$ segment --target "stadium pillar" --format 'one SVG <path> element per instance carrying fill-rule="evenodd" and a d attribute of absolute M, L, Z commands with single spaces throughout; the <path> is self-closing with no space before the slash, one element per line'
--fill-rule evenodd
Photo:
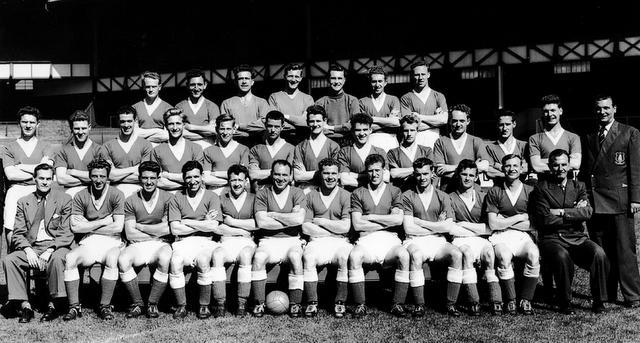
<path fill-rule="evenodd" d="M 501 64 L 498 64 L 496 73 L 497 75 L 497 80 L 498 102 L 498 108 L 501 109 L 504 107 L 504 96 L 503 75 L 503 68 Z"/>

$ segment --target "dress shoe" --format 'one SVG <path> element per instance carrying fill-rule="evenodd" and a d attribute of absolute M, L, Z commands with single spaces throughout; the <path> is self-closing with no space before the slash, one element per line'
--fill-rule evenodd
<path fill-rule="evenodd" d="M 34 311 L 30 308 L 26 307 L 28 308 L 22 308 L 21 312 L 21 316 L 19 320 L 19 323 L 29 323 L 34 317 Z"/>
<path fill-rule="evenodd" d="M 74 320 L 79 317 L 82 317 L 82 311 L 80 306 L 75 306 L 70 308 L 69 308 L 68 312 L 62 317 L 63 321 L 67 321 Z"/>
<path fill-rule="evenodd" d="M 596 314 L 600 314 L 606 312 L 606 309 L 603 302 L 599 301 L 594 301 L 592 305 L 592 312 L 594 312 Z"/>
<path fill-rule="evenodd" d="M 51 321 L 55 319 L 59 316 L 59 314 L 55 307 L 51 306 L 49 306 L 47 310 L 41 318 L 40 320 L 46 322 Z"/>
<path fill-rule="evenodd" d="M 158 318 L 159 316 L 159 312 L 158 308 L 156 304 L 149 304 L 147 307 L 146 314 L 147 318 Z"/>
<path fill-rule="evenodd" d="M 640 301 L 636 300 L 632 301 L 627 301 L 624 303 L 624 307 L 629 308 L 639 308 L 640 306 Z"/>
<path fill-rule="evenodd" d="M 568 305 L 564 305 L 559 308 L 559 312 L 562 314 L 569 315 L 573 315 L 575 314 L 575 310 L 573 308 L 571 304 L 566 304 Z"/>
<path fill-rule="evenodd" d="M 173 318 L 176 319 L 181 319 L 186 318 L 188 314 L 186 308 L 186 306 L 182 305 L 183 306 L 178 306 L 173 315 Z"/>

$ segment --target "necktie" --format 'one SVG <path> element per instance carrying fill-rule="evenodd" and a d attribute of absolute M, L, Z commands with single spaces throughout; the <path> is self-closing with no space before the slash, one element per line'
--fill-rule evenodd
<path fill-rule="evenodd" d="M 604 126 L 600 128 L 598 134 L 599 144 L 601 147 L 603 143 L 606 138 L 606 134 L 605 130 L 606 130 Z"/>

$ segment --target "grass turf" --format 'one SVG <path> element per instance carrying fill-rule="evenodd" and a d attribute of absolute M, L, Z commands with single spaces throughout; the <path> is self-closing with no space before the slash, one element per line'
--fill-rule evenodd
<path fill-rule="evenodd" d="M 609 311 L 601 315 L 591 314 L 588 296 L 588 274 L 580 270 L 574 283 L 577 291 L 573 300 L 578 314 L 571 316 L 560 315 L 547 305 L 537 303 L 535 316 L 505 316 L 494 317 L 483 311 L 482 317 L 468 317 L 452 318 L 430 307 L 424 319 L 401 319 L 393 317 L 385 311 L 370 307 L 370 313 L 363 319 L 334 319 L 326 309 L 321 309 L 319 317 L 290 319 L 286 316 L 275 316 L 236 318 L 228 314 L 223 318 L 198 320 L 192 311 L 185 320 L 174 320 L 169 313 L 162 313 L 159 319 L 125 319 L 123 311 L 117 311 L 115 321 L 101 321 L 91 309 L 85 309 L 83 317 L 71 322 L 63 322 L 60 318 L 50 323 L 38 323 L 39 315 L 30 324 L 19 324 L 15 318 L 0 318 L 0 342 L 77 342 L 193 342 L 216 341 L 230 342 L 239 341 L 287 342 L 292 341 L 308 342 L 335 341 L 354 342 L 421 341 L 494 342 L 543 341 L 567 342 L 640 341 L 640 310 L 628 309 L 616 304 L 607 304 Z"/>

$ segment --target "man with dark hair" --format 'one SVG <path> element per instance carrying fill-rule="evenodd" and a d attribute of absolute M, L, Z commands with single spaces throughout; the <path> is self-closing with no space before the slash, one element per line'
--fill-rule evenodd
<path fill-rule="evenodd" d="M 351 194 L 351 218 L 354 228 L 359 234 L 359 238 L 349 256 L 349 265 L 348 278 L 356 308 L 353 314 L 355 318 L 366 316 L 367 309 L 365 303 L 365 279 L 363 264 L 376 265 L 392 265 L 396 268 L 391 313 L 396 316 L 404 318 L 407 314 L 403 306 L 406 299 L 409 283 L 409 267 L 410 259 L 408 251 L 404 248 L 398 234 L 402 224 L 402 194 L 399 189 L 382 181 L 386 162 L 383 156 L 378 154 L 372 154 L 367 157 L 364 163 L 368 178 L 368 183 L 364 186 L 358 188 Z"/>
<path fill-rule="evenodd" d="M 410 114 L 403 116 L 400 120 L 400 128 L 401 142 L 399 147 L 389 150 L 387 157 L 389 162 L 390 176 L 392 184 L 404 191 L 413 188 L 415 184 L 413 168 L 413 162 L 420 158 L 424 158 L 433 159 L 433 152 L 431 148 L 418 144 L 416 139 L 420 122 L 419 118 L 414 115 Z"/>
<path fill-rule="evenodd" d="M 161 167 L 154 161 L 143 161 L 138 168 L 139 182 L 142 186 L 139 191 L 126 198 L 124 206 L 125 219 L 124 230 L 129 244 L 120 254 L 118 261 L 120 279 L 125 286 L 132 300 L 132 304 L 126 317 L 133 318 L 140 316 L 143 312 L 144 303 L 139 289 L 137 275 L 134 268 L 146 265 L 156 265 L 151 281 L 152 285 L 146 310 L 147 317 L 156 319 L 159 315 L 157 304 L 165 289 L 168 282 L 169 265 L 172 253 L 170 243 L 170 230 L 167 217 L 169 205 L 173 198 L 172 194 L 157 188 Z"/>
<path fill-rule="evenodd" d="M 357 98 L 344 92 L 343 88 L 346 81 L 346 70 L 341 66 L 333 63 L 329 68 L 329 83 L 330 87 L 328 95 L 317 100 L 315 104 L 324 108 L 328 118 L 327 123 L 326 130 L 333 133 L 345 133 L 349 131 L 349 121 L 352 116 L 360 111 L 360 106 Z"/>
<path fill-rule="evenodd" d="M 243 64 L 234 68 L 233 73 L 238 91 L 237 95 L 223 101 L 221 105 L 221 113 L 231 114 L 236 120 L 237 130 L 243 133 L 257 132 L 265 130 L 263 121 L 266 115 L 271 109 L 271 108 L 265 99 L 255 96 L 252 92 L 252 87 L 254 84 L 254 71 L 252 67 Z"/>
<path fill-rule="evenodd" d="M 69 305 L 69 309 L 63 320 L 73 320 L 82 315 L 79 297 L 80 278 L 78 267 L 89 268 L 95 263 L 99 263 L 105 267 L 100 281 L 101 291 L 99 317 L 106 320 L 114 319 L 113 309 L 110 304 L 118 278 L 118 257 L 124 245 L 121 236 L 124 224 L 124 198 L 122 192 L 109 185 L 108 180 L 111 166 L 105 159 L 96 159 L 89 163 L 87 167 L 91 184 L 79 192 L 74 196 L 70 223 L 72 232 L 76 234 L 84 234 L 77 247 L 70 251 L 66 256 L 64 278 Z"/>
<path fill-rule="evenodd" d="M 454 221 L 456 225 L 450 234 L 454 237 L 452 244 L 459 248 L 462 253 L 462 286 L 469 302 L 469 313 L 476 316 L 480 315 L 479 296 L 477 285 L 477 275 L 475 266 L 484 269 L 484 278 L 487 283 L 489 292 L 489 300 L 492 306 L 491 311 L 493 315 L 502 315 L 502 298 L 499 283 L 495 271 L 495 256 L 493 246 L 486 238 L 492 233 L 486 223 L 486 214 L 484 204 L 485 193 L 480 190 L 476 183 L 478 176 L 477 166 L 473 160 L 463 159 L 459 164 L 455 172 L 454 180 L 457 180 L 457 188 L 449 194 L 453 211 L 455 215 Z"/>
<path fill-rule="evenodd" d="M 216 140 L 213 145 L 204 150 L 204 169 L 203 180 L 206 186 L 212 189 L 216 194 L 221 195 L 228 183 L 228 178 L 227 170 L 231 165 L 238 164 L 248 166 L 249 162 L 248 158 L 249 150 L 246 146 L 239 143 L 233 138 L 236 131 L 235 122 L 235 118 L 228 114 L 222 114 L 215 119 L 216 133 Z"/>
<path fill-rule="evenodd" d="M 529 138 L 529 154 L 531 163 L 531 167 L 538 175 L 544 178 L 544 174 L 549 172 L 547 159 L 550 152 L 556 149 L 562 149 L 567 151 L 570 155 L 569 166 L 571 170 L 579 170 L 581 163 L 581 145 L 579 136 L 562 128 L 561 121 L 563 110 L 561 99 L 556 95 L 553 94 L 542 97 L 541 104 L 543 114 L 542 118 L 543 132 L 536 133 Z"/>
<path fill-rule="evenodd" d="M 449 122 L 451 133 L 447 136 L 441 136 L 436 142 L 434 146 L 434 161 L 436 174 L 441 178 L 440 181 L 439 189 L 448 192 L 452 191 L 457 185 L 450 185 L 453 176 L 459 162 L 464 159 L 475 161 L 478 168 L 478 173 L 486 172 L 488 168 L 488 157 L 486 151 L 485 144 L 481 138 L 471 135 L 467 133 L 467 128 L 470 122 L 471 110 L 468 106 L 462 104 L 451 106 Z"/>
<path fill-rule="evenodd" d="M 486 145 L 487 156 L 489 164 L 487 172 L 487 176 L 496 182 L 496 185 L 503 183 L 504 175 L 502 171 L 501 161 L 504 156 L 508 154 L 516 154 L 522 156 L 527 156 L 527 142 L 516 139 L 513 135 L 513 131 L 516 126 L 516 116 L 514 112 L 509 110 L 501 109 L 497 111 L 497 127 L 498 135 L 497 140 L 490 144 Z M 528 172 L 528 167 L 523 160 L 523 173 Z"/>
<path fill-rule="evenodd" d="M 360 111 L 371 116 L 373 120 L 371 139 L 373 145 L 382 148 L 387 152 L 392 149 L 398 147 L 397 131 L 399 126 L 400 108 L 400 100 L 395 96 L 384 93 L 384 90 L 387 84 L 386 77 L 386 73 L 382 67 L 376 66 L 369 69 L 368 76 L 371 88 L 371 92 L 370 96 L 359 99 L 360 107 Z"/>
<path fill-rule="evenodd" d="M 305 219 L 306 198 L 303 192 L 298 188 L 290 186 L 292 179 L 292 167 L 289 161 L 283 160 L 274 160 L 271 169 L 271 185 L 258 191 L 255 198 L 254 213 L 259 235 L 259 244 L 253 257 L 252 274 L 252 292 L 255 303 L 253 315 L 257 317 L 262 317 L 265 310 L 265 291 L 267 275 L 266 270 L 266 265 L 287 262 L 290 268 L 288 278 L 289 298 L 290 302 L 289 313 L 290 317 L 299 317 L 302 313 L 301 303 L 304 283 L 302 257 L 302 246 L 303 242 L 300 237 L 301 227 Z"/>
<path fill-rule="evenodd" d="M 199 309 L 197 315 L 198 319 L 207 319 L 211 314 L 209 308 L 211 293 L 210 266 L 212 253 L 220 244 L 211 238 L 219 234 L 218 225 L 223 219 L 218 196 L 205 188 L 202 182 L 202 174 L 203 168 L 200 162 L 192 160 L 185 163 L 181 170 L 185 185 L 184 190 L 176 195 L 169 204 L 168 221 L 175 241 L 172 245 L 173 252 L 170 261 L 169 285 L 173 290 L 176 298 L 177 308 L 173 315 L 173 319 L 181 319 L 187 317 L 184 267 L 196 267 L 197 273 L 197 283 L 199 287 Z"/>
<path fill-rule="evenodd" d="M 317 168 L 320 175 L 320 184 L 318 188 L 311 190 L 307 195 L 307 204 L 305 221 L 302 225 L 303 233 L 310 237 L 310 241 L 306 246 L 303 253 L 304 273 L 304 288 L 307 300 L 305 315 L 310 318 L 316 316 L 318 311 L 318 295 L 317 291 L 318 277 L 317 268 L 329 265 L 337 265 L 338 269 L 336 277 L 336 290 L 334 310 L 334 315 L 338 318 L 344 317 L 346 310 L 345 304 L 348 292 L 348 258 L 353 246 L 349 243 L 348 234 L 351 226 L 350 213 L 350 194 L 338 186 L 339 178 L 339 166 L 337 161 L 331 158 L 325 158 L 320 161 Z"/>
<path fill-rule="evenodd" d="M 35 316 L 28 299 L 28 283 L 27 274 L 29 269 L 46 271 L 49 293 L 48 309 L 40 320 L 49 322 L 58 316 L 55 302 L 67 296 L 64 281 L 64 265 L 65 257 L 73 240 L 73 235 L 69 227 L 69 217 L 71 213 L 71 197 L 63 192 L 50 189 L 53 182 L 53 169 L 50 164 L 43 163 L 35 166 L 33 170 L 36 190 L 18 200 L 15 226 L 11 240 L 13 251 L 4 258 L 3 263 L 8 291 L 8 301 L 13 302 L 19 302 L 21 309 L 20 323 L 27 323 Z"/>
<path fill-rule="evenodd" d="M 91 125 L 89 121 L 89 117 L 84 111 L 75 111 L 69 119 L 69 124 L 72 132 L 73 138 L 69 143 L 63 145 L 54 158 L 54 165 L 56 169 L 56 180 L 59 185 L 64 187 L 66 193 L 72 196 L 84 189 L 91 183 L 87 166 L 89 162 L 101 157 L 101 146 L 90 139 L 89 136 L 91 129 Z"/>
<path fill-rule="evenodd" d="M 574 274 L 574 260 L 577 265 L 589 270 L 591 290 L 593 298 L 593 311 L 597 313 L 604 311 L 603 301 L 607 301 L 607 278 L 609 270 L 609 264 L 604 250 L 590 239 L 584 229 L 585 222 L 591 217 L 592 209 L 589 202 L 585 185 L 579 181 L 566 179 L 569 168 L 569 153 L 559 148 L 550 153 L 548 158 L 550 174 L 549 180 L 541 180 L 536 186 L 530 197 L 533 210 L 532 217 L 539 233 L 540 240 L 539 245 L 542 259 L 544 263 L 542 267 L 552 273 L 556 284 L 556 294 L 560 312 L 566 314 L 575 314 L 571 304 L 572 294 L 571 287 Z"/>
<path fill-rule="evenodd" d="M 318 162 L 327 158 L 335 158 L 340 148 L 336 142 L 326 137 L 323 130 L 326 126 L 327 115 L 323 107 L 317 105 L 313 105 L 308 107 L 306 111 L 307 123 L 310 130 L 310 136 L 295 147 L 293 162 L 294 170 L 294 178 L 298 186 L 308 193 L 312 187 L 320 185 L 317 173 Z"/>
<path fill-rule="evenodd" d="M 286 85 L 283 90 L 271 94 L 268 99 L 268 103 L 274 110 L 278 110 L 284 114 L 287 123 L 285 129 L 288 130 L 293 129 L 293 127 L 302 127 L 306 126 L 305 113 L 308 107 L 314 104 L 313 98 L 309 95 L 299 90 L 300 84 L 303 78 L 303 66 L 299 64 L 288 64 L 284 69 L 284 77 L 286 81 Z"/>
<path fill-rule="evenodd" d="M 428 65 L 425 61 L 415 63 L 411 66 L 412 74 L 412 90 L 404 95 L 400 99 L 402 115 L 413 114 L 418 116 L 421 121 L 417 138 L 419 144 L 433 148 L 433 145 L 439 136 L 439 127 L 445 126 L 447 122 L 448 110 L 446 100 L 443 94 L 432 89 L 429 86 L 428 80 L 430 76 Z"/>
<path fill-rule="evenodd" d="M 202 149 L 200 146 L 188 140 L 183 137 L 184 124 L 186 123 L 186 118 L 181 109 L 173 108 L 164 113 L 164 120 L 165 126 L 169 134 L 169 140 L 155 147 L 152 151 L 149 159 L 156 162 L 161 166 L 160 178 L 156 187 L 174 193 L 183 188 L 184 184 L 183 174 L 181 171 L 184 164 L 188 161 L 197 161 L 202 164 L 204 159 Z"/>
<path fill-rule="evenodd" d="M 246 305 L 251 289 L 251 275 L 252 260 L 256 246 L 253 239 L 253 232 L 257 229 L 254 217 L 254 194 L 247 192 L 247 187 L 249 183 L 249 173 L 246 167 L 235 163 L 228 168 L 229 189 L 220 196 L 222 215 L 223 219 L 218 227 L 221 238 L 221 245 L 215 249 L 212 255 L 212 265 L 211 276 L 213 295 L 215 303 L 213 315 L 217 317 L 224 316 L 226 300 L 226 285 L 227 275 L 225 271 L 225 265 L 232 263 L 238 263 L 237 274 L 237 316 L 246 316 Z"/>
<path fill-rule="evenodd" d="M 425 262 L 446 262 L 448 267 L 447 278 L 446 310 L 450 316 L 460 316 L 460 313 L 455 306 L 463 277 L 462 262 L 462 253 L 457 247 L 447 242 L 444 234 L 455 234 L 453 222 L 454 215 L 449 195 L 436 189 L 432 186 L 434 163 L 427 158 L 419 158 L 413 164 L 416 184 L 414 188 L 403 193 L 402 200 L 404 214 L 403 225 L 406 236 L 403 246 L 407 249 L 411 258 L 409 281 L 416 306 L 412 314 L 417 317 L 424 317 L 425 310 L 424 289 L 425 277 L 422 267 Z"/>
<path fill-rule="evenodd" d="M 175 107 L 181 109 L 186 117 L 186 122 L 184 126 L 184 134 L 185 138 L 193 141 L 198 144 L 204 149 L 211 145 L 210 141 L 215 134 L 214 120 L 220 115 L 220 109 L 215 103 L 204 97 L 204 92 L 208 85 L 204 72 L 201 70 L 191 70 L 186 73 L 185 78 L 189 92 L 188 98 L 178 103 Z"/>
<path fill-rule="evenodd" d="M 122 192 L 125 198 L 141 189 L 138 178 L 138 168 L 141 162 L 149 159 L 153 148 L 150 142 L 143 138 L 137 136 L 136 127 L 137 116 L 136 111 L 133 107 L 127 106 L 123 106 L 116 112 L 118 116 L 120 129 L 119 136 L 105 143 L 102 147 L 102 154 L 106 160 L 112 164 L 112 168 L 109 177 L 111 184 Z"/>
<path fill-rule="evenodd" d="M 340 164 L 340 177 L 342 186 L 349 190 L 353 190 L 359 186 L 363 186 L 367 184 L 368 176 L 364 163 L 367 157 L 373 154 L 378 154 L 382 156 L 384 160 L 383 167 L 383 182 L 389 182 L 388 164 L 386 160 L 386 154 L 384 150 L 371 145 L 369 138 L 371 133 L 371 127 L 373 122 L 371 116 L 361 113 L 357 113 L 350 120 L 351 132 L 353 139 L 353 144 L 341 148 L 336 158 Z"/>
<path fill-rule="evenodd" d="M 1 154 L 4 173 L 7 183 L 7 187 L 4 204 L 3 223 L 7 236 L 7 242 L 11 242 L 11 232 L 13 229 L 16 216 L 17 200 L 24 195 L 36 191 L 34 168 L 41 163 L 46 163 L 53 165 L 52 157 L 52 152 L 49 145 L 45 142 L 38 139 L 37 132 L 40 122 L 40 111 L 34 107 L 27 106 L 19 109 L 17 116 L 18 122 L 20 129 L 20 137 L 13 141 L 6 143 L 2 149 Z"/>
<path fill-rule="evenodd" d="M 599 126 L 598 131 L 587 135 L 583 145 L 585 156 L 580 175 L 586 184 L 594 211 L 589 227 L 591 238 L 604 249 L 611 264 L 611 271 L 607 284 L 608 300 L 614 302 L 617 298 L 618 281 L 626 307 L 640 308 L 640 277 L 636 256 L 636 237 L 634 229 L 634 215 L 640 211 L 640 138 L 640 132 L 635 128 L 618 122 L 614 119 L 618 108 L 610 94 L 596 97 L 594 110 Z"/>
<path fill-rule="evenodd" d="M 146 71 L 141 75 L 142 88 L 145 95 L 144 99 L 136 103 L 132 106 L 136 111 L 138 118 L 137 125 L 140 127 L 136 130 L 137 135 L 150 141 L 154 146 L 160 143 L 168 141 L 167 133 L 164 129 L 163 114 L 173 106 L 159 98 L 159 93 L 162 87 L 161 77 L 158 72 Z"/>
<path fill-rule="evenodd" d="M 250 177 L 252 181 L 252 190 L 257 191 L 258 187 L 262 187 L 270 183 L 271 167 L 274 161 L 279 160 L 285 160 L 291 164 L 293 160 L 295 147 L 284 140 L 280 136 L 284 123 L 284 115 L 278 111 L 270 111 L 266 116 L 266 130 L 264 143 L 256 145 L 249 150 L 249 167 Z"/>
<path fill-rule="evenodd" d="M 539 251 L 530 234 L 534 229 L 530 223 L 528 211 L 529 207 L 529 196 L 533 187 L 522 183 L 520 179 L 522 164 L 522 156 L 510 154 L 505 156 L 501 162 L 505 180 L 504 184 L 500 186 L 495 186 L 488 191 L 485 200 L 489 226 L 492 232 L 489 241 L 493 244 L 496 258 L 497 271 L 506 304 L 506 313 L 516 314 L 516 301 L 515 278 L 512 262 L 513 258 L 520 258 L 525 260 L 524 277 L 521 283 L 519 309 L 524 315 L 533 315 L 533 309 L 531 304 L 538 281 L 540 268 L 539 261 Z"/>

